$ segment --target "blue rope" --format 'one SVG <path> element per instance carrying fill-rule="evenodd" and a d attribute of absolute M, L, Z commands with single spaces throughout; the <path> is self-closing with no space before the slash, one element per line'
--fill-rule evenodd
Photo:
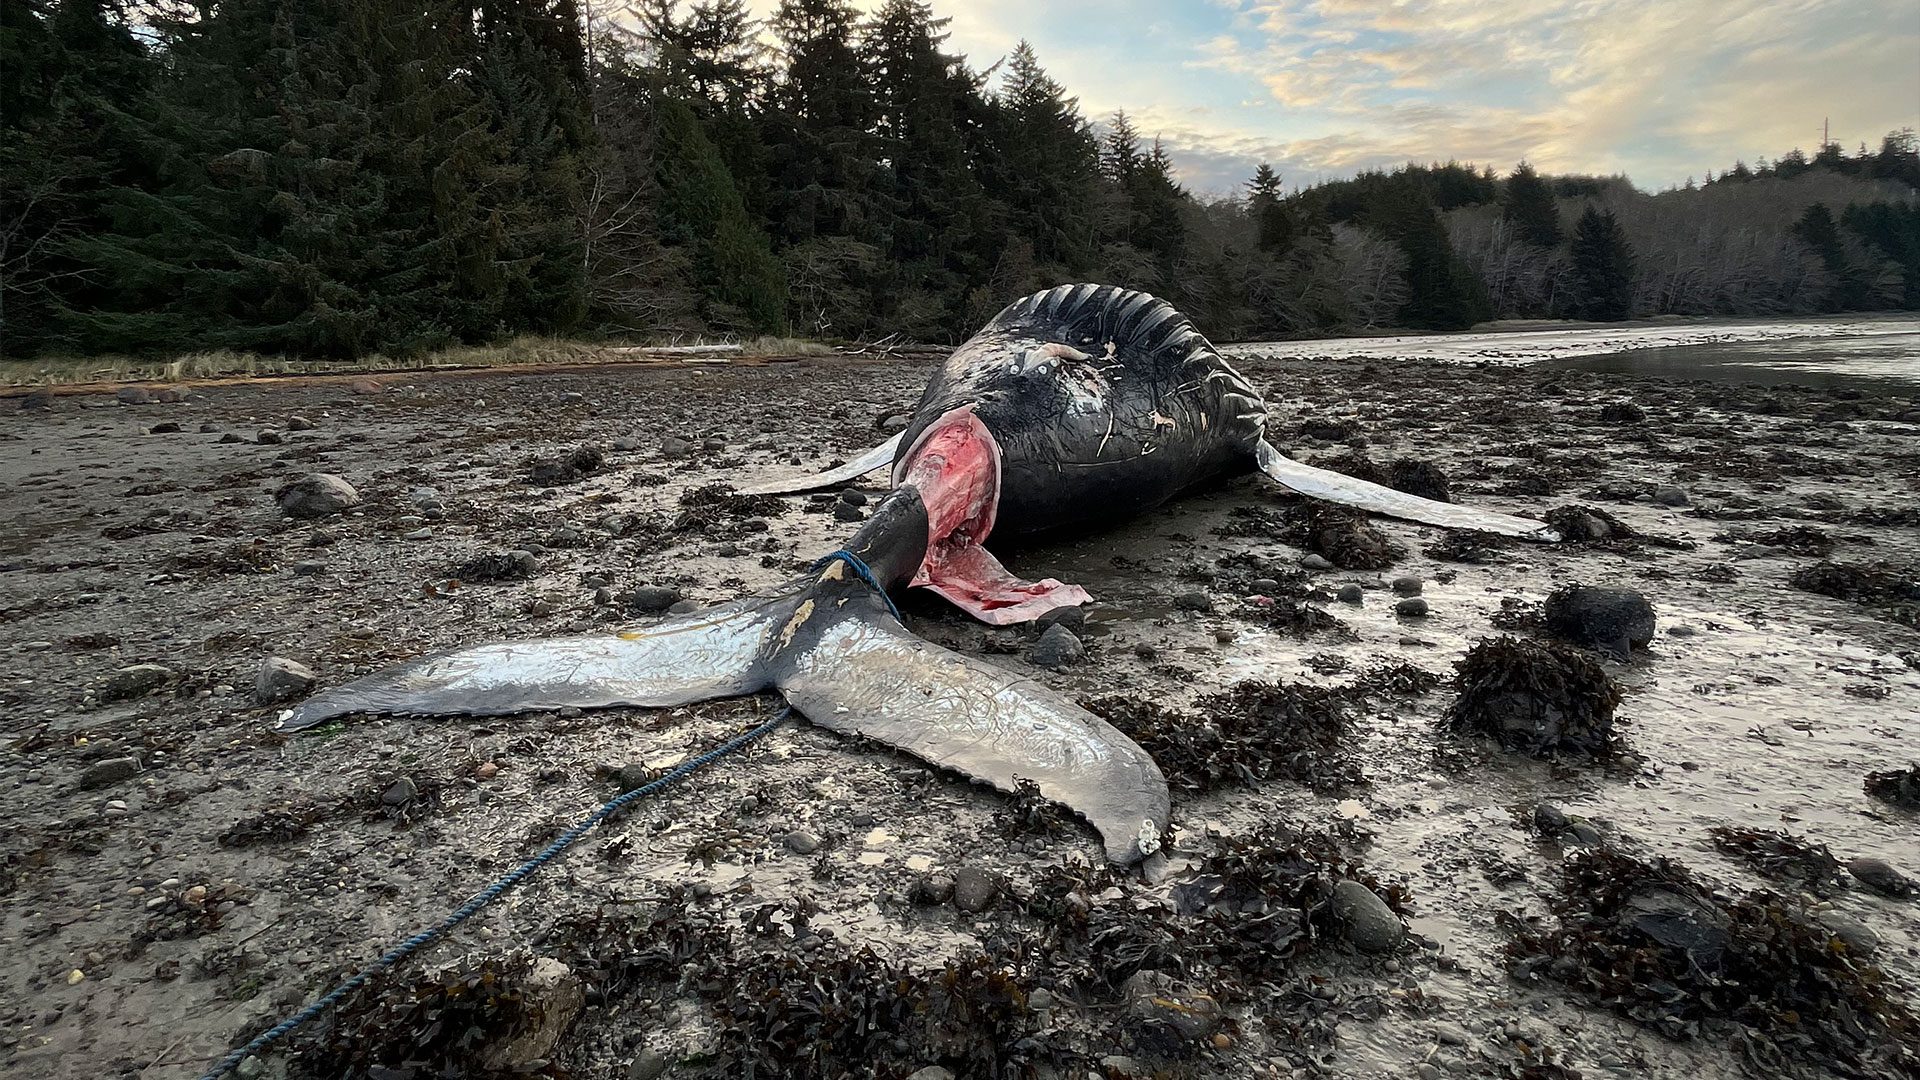
<path fill-rule="evenodd" d="M 625 807 L 674 784 L 707 765 L 761 738 L 789 717 L 791 709 L 784 705 L 770 720 L 677 767 L 657 779 L 613 799 L 560 836 L 539 853 L 486 888 L 438 924 L 413 935 L 323 997 L 227 1055 L 201 1076 L 199 1080 L 218 1080 L 234 1070 L 243 1061 L 324 1012 L 377 975 L 438 940 L 506 892 L 527 879 L 601 823 Z"/>
<path fill-rule="evenodd" d="M 885 588 L 877 579 L 868 565 L 850 550 L 840 549 L 822 558 L 813 564 L 812 569 L 817 572 L 836 560 L 842 562 L 851 568 L 857 576 L 877 592 L 885 602 L 889 611 L 896 620 L 904 622 L 899 610 Z"/>

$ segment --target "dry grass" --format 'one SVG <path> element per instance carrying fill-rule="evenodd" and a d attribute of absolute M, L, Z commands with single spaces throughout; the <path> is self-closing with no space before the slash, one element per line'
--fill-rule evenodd
<path fill-rule="evenodd" d="M 29 360 L 0 360 L 0 386 L 61 385 L 152 381 L 163 382 L 255 376 L 353 374 L 466 368 L 627 361 L 632 357 L 605 353 L 602 343 L 528 335 L 487 346 L 458 346 L 410 357 L 396 357 L 374 354 L 354 360 L 313 360 L 222 350 L 193 353 L 169 359 L 124 356 L 42 357 Z M 753 357 L 830 355 L 833 349 L 818 342 L 782 337 L 764 336 L 741 341 L 742 355 Z"/>

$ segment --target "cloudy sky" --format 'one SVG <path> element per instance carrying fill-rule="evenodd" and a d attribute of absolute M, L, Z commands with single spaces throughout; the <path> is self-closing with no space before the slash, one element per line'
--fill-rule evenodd
<path fill-rule="evenodd" d="M 1524 158 L 1551 172 L 1628 173 L 1642 188 L 1657 189 L 1747 159 L 1818 145 L 1823 117 L 1847 149 L 1901 127 L 1920 127 L 1920 3 L 1915 0 L 932 0 L 936 13 L 952 18 L 949 46 L 985 68 L 1025 37 L 1094 120 L 1124 107 L 1144 133 L 1163 135 L 1191 189 L 1219 193 L 1235 186 L 1264 158 L 1281 170 L 1289 186 L 1410 160 L 1457 159 L 1507 168 Z"/>

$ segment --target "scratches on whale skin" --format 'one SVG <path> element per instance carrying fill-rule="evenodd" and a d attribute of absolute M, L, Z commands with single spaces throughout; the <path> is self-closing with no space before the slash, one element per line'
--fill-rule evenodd
<path fill-rule="evenodd" d="M 790 645 L 795 634 L 811 615 L 814 609 L 814 600 L 810 598 L 801 603 L 779 633 L 780 648 L 785 648 Z"/>

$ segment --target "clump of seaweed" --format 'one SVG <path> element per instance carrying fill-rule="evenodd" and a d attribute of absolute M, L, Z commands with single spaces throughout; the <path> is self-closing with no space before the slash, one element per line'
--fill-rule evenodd
<path fill-rule="evenodd" d="M 1879 609 L 1882 615 L 1892 621 L 1910 626 L 1920 627 L 1920 576 L 1911 569 L 1882 562 L 1851 564 L 1827 561 L 1796 571 L 1789 580 L 1791 585 L 1798 589 Z"/>
<path fill-rule="evenodd" d="M 1314 500 L 1303 500 L 1290 508 L 1288 515 L 1290 538 L 1295 545 L 1325 557 L 1337 567 L 1345 569 L 1382 569 L 1390 566 L 1406 553 L 1387 539 L 1362 512 Z"/>
<path fill-rule="evenodd" d="M 1363 670 L 1353 681 L 1354 690 L 1363 694 L 1398 697 L 1421 696 L 1435 689 L 1445 681 L 1444 676 L 1405 661 L 1380 660 Z"/>
<path fill-rule="evenodd" d="M 464 583 L 477 583 L 524 580 L 538 572 L 538 562 L 531 552 L 519 550 L 478 554 L 452 567 L 447 576 Z"/>
<path fill-rule="evenodd" d="M 1343 880 L 1355 880 L 1380 896 L 1395 913 L 1404 913 L 1412 895 L 1402 883 L 1383 883 L 1363 867 L 1343 839 L 1329 832 L 1309 832 L 1281 824 L 1244 837 L 1226 838 L 1202 863 L 1196 875 L 1172 890 L 1177 911 L 1202 916 L 1205 921 L 1199 947 L 1216 963 L 1259 978 L 1280 974 L 1317 942 L 1338 936 L 1341 929 L 1333 908 L 1335 888 Z"/>
<path fill-rule="evenodd" d="M 187 570 L 200 570 L 223 574 L 254 574 L 271 573 L 279 568 L 274 549 L 260 541 L 242 541 L 209 549 L 203 548 L 192 550 L 174 557 L 173 562 L 177 568 Z"/>
<path fill-rule="evenodd" d="M 1363 450 L 1352 450 L 1329 458 L 1316 458 L 1315 466 L 1334 470 L 1355 478 L 1426 498 L 1444 502 L 1452 502 L 1450 483 L 1443 470 L 1431 461 L 1409 457 L 1397 457 L 1383 465 L 1375 461 Z"/>
<path fill-rule="evenodd" d="M 1544 519 L 1568 543 L 1587 544 L 1617 550 L 1634 550 L 1644 545 L 1689 551 L 1697 546 L 1693 541 L 1682 538 L 1664 537 L 1639 531 L 1603 509 L 1582 505 L 1568 505 L 1555 508 L 1547 512 Z"/>
<path fill-rule="evenodd" d="M 1383 569 L 1405 555 L 1403 550 L 1389 541 L 1364 513 L 1307 498 L 1292 505 L 1283 514 L 1261 507 L 1237 507 L 1230 511 L 1228 523 L 1212 530 L 1221 537 L 1277 539 L 1321 556 L 1343 569 Z"/>
<path fill-rule="evenodd" d="M 1731 531 L 1717 535 L 1715 539 L 1725 541 L 1739 541 L 1782 549 L 1790 554 L 1823 558 L 1831 553 L 1837 544 L 1832 535 L 1821 529 L 1806 525 L 1794 525 L 1763 531 Z"/>
<path fill-rule="evenodd" d="M 215 840 L 221 847 L 240 848 L 265 843 L 280 843 L 295 840 L 305 835 L 313 825 L 326 820 L 334 812 L 327 805 L 309 801 L 286 803 L 241 820 L 219 834 Z"/>
<path fill-rule="evenodd" d="M 1520 930 L 1507 948 L 1512 973 L 1523 979 L 1546 977 L 1583 991 L 1611 1009 L 1677 1039 L 1724 1036 L 1729 1028 L 1776 1059 L 1791 1054 L 1852 1077 L 1909 1077 L 1920 1064 L 1920 1016 L 1894 995 L 1884 973 L 1853 954 L 1844 941 L 1771 892 L 1724 895 L 1667 860 L 1644 862 L 1608 848 L 1571 856 L 1562 867 L 1564 892 L 1552 902 L 1558 927 Z"/>
<path fill-rule="evenodd" d="M 1909 809 L 1920 810 L 1920 764 L 1903 770 L 1889 770 L 1870 773 L 1865 779 L 1864 790 L 1870 796 Z"/>
<path fill-rule="evenodd" d="M 995 816 L 1000 832 L 1010 838 L 1029 836 L 1047 837 L 1065 835 L 1075 828 L 1070 815 L 1057 803 L 1043 796 L 1037 784 L 1023 778 L 1015 780 L 1014 790 L 1002 799 Z"/>
<path fill-rule="evenodd" d="M 1826 895 L 1843 881 L 1842 865 L 1827 847 L 1783 831 L 1715 826 L 1709 832 L 1715 847 L 1739 860 L 1760 874 L 1771 879 L 1797 883 L 1820 895 Z"/>
<path fill-rule="evenodd" d="M 507 1076 L 563 1077 L 567 1074 L 551 1062 L 503 1062 L 501 1048 L 523 1033 L 537 1028 L 544 1020 L 541 996 L 528 988 L 535 962 L 531 956 L 518 955 L 475 959 L 442 971 L 419 974 L 399 988 L 389 983 L 384 993 L 361 993 L 291 1059 L 290 1075 L 305 1080 L 342 1076 L 449 1077 L 503 1078 Z"/>
<path fill-rule="evenodd" d="M 1423 549 L 1425 554 L 1438 560 L 1473 564 L 1484 564 L 1500 561 L 1501 553 L 1513 545 L 1513 540 L 1491 532 L 1450 530 Z"/>
<path fill-rule="evenodd" d="M 1294 684 L 1248 681 L 1196 701 L 1193 712 L 1171 709 L 1130 697 L 1108 697 L 1081 702 L 1084 707 L 1108 720 L 1148 751 L 1166 772 L 1173 790 L 1191 797 L 1224 786 L 1252 786 L 1274 778 L 1294 779 L 1320 790 L 1338 790 L 1365 779 L 1345 745 L 1352 726 L 1349 690 Z"/>
<path fill-rule="evenodd" d="M 528 481 L 535 486 L 556 486 L 573 483 L 605 467 L 605 455 L 599 448 L 591 444 L 583 444 L 558 457 L 534 459 L 529 465 Z"/>
<path fill-rule="evenodd" d="M 1610 756 L 1617 749 L 1613 729 L 1614 710 L 1623 698 L 1606 671 L 1577 648 L 1550 641 L 1532 641 L 1505 636 L 1479 640 L 1455 666 L 1454 686 L 1457 696 L 1441 721 L 1453 731 L 1491 736 L 1506 747 L 1546 758 L 1564 752 L 1597 757 Z"/>
<path fill-rule="evenodd" d="M 1358 637 L 1346 624 L 1320 606 L 1286 598 L 1263 597 L 1245 604 L 1235 611 L 1238 616 L 1276 631 L 1303 638 L 1317 634 L 1329 633 L 1346 640 L 1353 640 Z"/>
<path fill-rule="evenodd" d="M 782 516 L 789 510 L 786 501 L 775 495 L 739 495 L 731 484 L 716 482 L 687 490 L 680 498 L 681 512 L 672 520 L 671 529 L 676 532 L 699 532 L 715 539 L 736 539 L 750 532 L 765 530 L 765 522 L 744 520 Z"/>

